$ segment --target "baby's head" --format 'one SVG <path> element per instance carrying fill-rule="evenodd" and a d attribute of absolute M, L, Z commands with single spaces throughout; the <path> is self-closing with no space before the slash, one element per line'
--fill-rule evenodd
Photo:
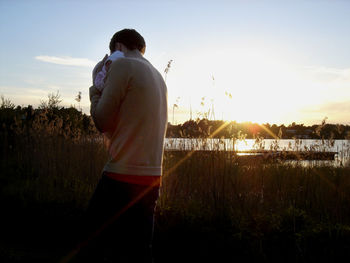
<path fill-rule="evenodd" d="M 138 49 L 144 55 L 146 46 L 144 38 L 135 30 L 133 29 L 123 29 L 123 30 L 116 32 L 113 36 L 110 42 L 109 47 L 111 54 L 116 51 L 116 44 L 119 43 L 123 44 L 127 49 L 132 50 Z"/>

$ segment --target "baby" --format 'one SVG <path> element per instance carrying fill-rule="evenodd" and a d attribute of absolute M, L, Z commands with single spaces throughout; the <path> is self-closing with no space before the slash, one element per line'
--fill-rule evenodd
<path fill-rule="evenodd" d="M 104 84 L 106 75 L 109 69 L 112 62 L 120 58 L 124 57 L 124 55 L 122 51 L 116 50 L 108 57 L 103 66 L 102 70 L 98 73 L 97 74 L 94 81 L 94 85 L 101 93 L 103 90 Z"/>

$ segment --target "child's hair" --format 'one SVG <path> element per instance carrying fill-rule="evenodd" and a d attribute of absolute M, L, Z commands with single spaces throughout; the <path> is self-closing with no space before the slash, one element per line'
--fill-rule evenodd
<path fill-rule="evenodd" d="M 144 50 L 145 46 L 146 46 L 144 38 L 135 30 L 133 29 L 123 29 L 123 30 L 116 32 L 111 39 L 109 46 L 111 52 L 112 54 L 115 50 L 116 52 L 116 46 L 115 48 L 117 42 L 121 43 L 126 46 L 129 50 L 133 50 L 138 49 L 141 53 L 143 49 Z"/>

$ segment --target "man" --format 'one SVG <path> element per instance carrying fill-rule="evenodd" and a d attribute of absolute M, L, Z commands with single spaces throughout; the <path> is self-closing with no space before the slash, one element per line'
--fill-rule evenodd
<path fill-rule="evenodd" d="M 151 262 L 149 247 L 152 234 L 154 206 L 158 196 L 160 180 L 162 171 L 163 145 L 167 122 L 167 88 L 162 76 L 143 56 L 146 46 L 143 37 L 136 31 L 132 29 L 125 29 L 116 33 L 112 38 L 110 44 L 111 53 L 118 50 L 124 53 L 125 58 L 120 58 L 112 63 L 106 77 L 102 93 L 93 86 L 90 89 L 91 115 L 98 130 L 106 134 L 109 141 L 109 158 L 103 170 L 103 174 L 89 205 L 88 214 L 94 226 L 96 239 L 89 243 L 93 244 L 89 252 L 94 252 L 89 257 L 90 261 L 98 260 L 99 263 L 109 253 L 114 254 L 119 261 L 134 262 Z M 93 74 L 94 79 L 107 57 L 95 67 Z"/>

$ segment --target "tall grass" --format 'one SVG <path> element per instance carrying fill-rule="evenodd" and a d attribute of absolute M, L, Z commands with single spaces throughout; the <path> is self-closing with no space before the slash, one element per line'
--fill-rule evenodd
<path fill-rule="evenodd" d="M 335 253 L 344 253 L 350 245 L 350 167 L 291 165 L 279 162 L 269 163 L 261 159 L 252 159 L 243 163 L 233 152 L 215 151 L 196 151 L 188 157 L 188 153 L 174 151 L 166 154 L 164 162 L 166 172 L 178 162 L 185 159 L 175 171 L 164 176 L 160 198 L 158 202 L 158 230 L 160 234 L 160 243 L 167 242 L 178 248 L 181 243 L 182 250 L 193 249 L 192 254 L 205 255 L 203 259 L 221 253 L 226 258 L 238 260 L 261 261 L 308 262 L 317 258 L 322 261 Z M 170 249 L 163 253 L 175 252 Z"/>
<path fill-rule="evenodd" d="M 282 162 L 268 162 L 262 159 L 250 158 L 244 160 L 231 151 L 189 151 L 186 147 L 175 151 L 166 151 L 163 164 L 164 175 L 156 210 L 156 244 L 159 262 L 170 262 L 169 253 L 174 260 L 184 260 L 185 254 L 190 252 L 194 259 L 210 257 L 218 261 L 220 257 L 245 261 L 306 262 L 316 259 L 334 259 L 338 256 L 346 254 L 350 245 L 350 167 L 345 165 L 337 167 L 331 166 L 309 166 L 293 165 Z M 44 112 L 35 117 L 31 126 L 26 126 L 19 120 L 9 128 L 3 129 L 0 135 L 1 147 L 1 203 L 19 203 L 25 207 L 37 204 L 63 204 L 75 209 L 84 209 L 94 190 L 107 157 L 102 137 L 84 134 L 78 130 L 64 126 L 61 118 L 51 119 Z"/>
<path fill-rule="evenodd" d="M 192 202 L 204 214 L 216 217 L 223 215 L 227 217 L 236 217 L 240 215 L 256 215 L 278 213 L 291 207 L 304 210 L 313 218 L 327 221 L 333 223 L 339 223 L 350 224 L 350 210 L 346 208 L 350 203 L 350 167 L 316 166 L 304 166 L 284 164 L 280 162 L 270 163 L 255 158 L 250 162 L 241 162 L 239 158 L 231 152 L 217 151 L 201 151 L 195 152 L 174 171 L 170 175 L 166 172 L 177 162 L 186 157 L 187 153 L 179 151 L 166 153 L 164 161 L 165 174 L 163 181 L 161 196 L 159 203 L 160 207 L 166 210 L 170 207 L 183 210 L 193 207 Z M 187 210 L 189 214 L 191 209 Z"/>
<path fill-rule="evenodd" d="M 60 118 L 52 120 L 49 119 L 45 110 L 40 114 L 36 115 L 30 126 L 25 126 L 20 120 L 16 119 L 15 124 L 1 132 L 2 157 L 1 160 L 1 179 L 3 183 L 1 187 L 1 192 L 2 196 L 10 197 L 22 202 L 41 202 L 76 203 L 77 206 L 84 207 L 91 195 L 98 180 L 107 155 L 104 146 L 101 142 L 103 138 L 96 138 L 96 135 L 82 135 L 78 129 L 73 129 L 68 126 L 63 127 L 63 120 Z"/>

